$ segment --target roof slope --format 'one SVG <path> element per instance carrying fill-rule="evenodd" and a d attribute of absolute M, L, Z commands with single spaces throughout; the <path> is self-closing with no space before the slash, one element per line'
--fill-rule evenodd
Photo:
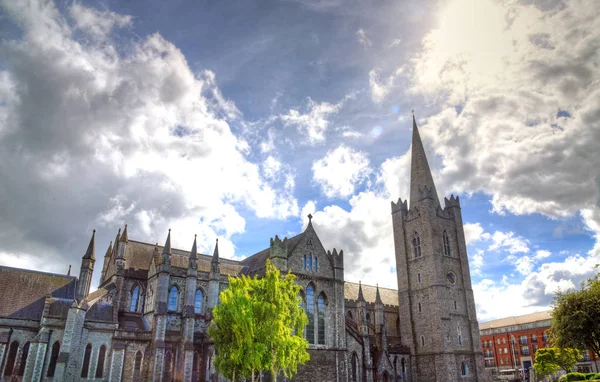
<path fill-rule="evenodd" d="M 398 306 L 398 293 L 396 289 L 383 288 L 379 287 L 380 296 L 382 301 L 384 305 Z M 347 300 L 352 300 L 356 301 L 358 299 L 359 289 L 359 284 L 346 281 L 344 285 L 344 298 Z M 362 289 L 364 298 L 367 303 L 375 303 L 376 299 L 376 293 L 377 287 L 368 285 L 362 284 Z"/>
<path fill-rule="evenodd" d="M 53 298 L 73 300 L 75 294 L 76 284 L 76 278 L 71 276 L 48 273 L 22 269 L 0 266 L 0 309 L 0 317 L 32 319 L 40 319 L 43 312 L 45 297 L 50 293 Z"/>
<path fill-rule="evenodd" d="M 540 321 L 551 320 L 552 318 L 551 314 L 552 310 L 547 310 L 549 311 L 544 311 L 535 313 L 518 316 L 514 316 L 502 318 L 485 322 L 479 323 L 479 329 L 482 330 L 494 328 L 499 328 L 532 323 Z"/>

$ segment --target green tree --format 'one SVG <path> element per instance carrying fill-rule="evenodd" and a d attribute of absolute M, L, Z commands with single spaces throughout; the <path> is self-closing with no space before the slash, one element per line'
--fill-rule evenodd
<path fill-rule="evenodd" d="M 273 381 L 280 373 L 289 378 L 297 372 L 297 366 L 309 360 L 308 343 L 303 336 L 304 326 L 308 323 L 308 319 L 299 303 L 300 287 L 294 282 L 295 278 L 290 272 L 283 278 L 277 268 L 267 261 L 265 277 L 259 279 L 245 276 L 229 278 L 229 288 L 220 294 L 221 303 L 213 311 L 214 316 L 208 333 L 214 341 L 216 352 L 214 363 L 218 371 L 227 378 L 233 381 L 238 381 L 244 378 L 253 380 L 263 370 L 270 371 Z"/>
<path fill-rule="evenodd" d="M 540 379 L 544 378 L 555 373 L 560 370 L 560 366 L 556 362 L 556 348 L 541 348 L 536 351 L 535 356 L 535 361 L 534 368 L 537 375 Z"/>
<path fill-rule="evenodd" d="M 555 346 L 562 348 L 571 348 L 590 349 L 595 352 L 598 357 L 600 357 L 600 274 L 583 284 L 581 289 L 568 291 L 564 293 L 560 291 L 557 294 L 553 303 L 554 307 L 552 314 L 553 321 L 552 322 L 551 332 Z"/>

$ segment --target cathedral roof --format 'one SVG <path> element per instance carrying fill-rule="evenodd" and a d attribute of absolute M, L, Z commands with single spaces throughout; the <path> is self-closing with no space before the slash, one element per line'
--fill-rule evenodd
<path fill-rule="evenodd" d="M 398 294 L 397 290 L 393 289 L 383 288 L 379 287 L 379 291 L 381 299 L 384 305 L 398 306 Z M 355 301 L 358 299 L 359 289 L 359 284 L 346 281 L 344 287 L 344 298 L 347 300 L 351 300 Z M 362 284 L 362 290 L 364 298 L 367 303 L 376 303 L 377 287 L 373 286 Z"/>
<path fill-rule="evenodd" d="M 240 263 L 247 267 L 244 273 L 250 274 L 254 274 L 264 269 L 267 261 L 270 257 L 270 248 L 267 248 L 261 251 L 242 260 Z M 289 252 L 292 252 L 297 245 L 300 241 L 304 234 L 303 232 L 287 240 L 287 247 Z"/>
<path fill-rule="evenodd" d="M 70 304 L 75 296 L 76 282 L 76 278 L 71 276 L 0 266 L 0 307 L 0 317 L 31 319 L 40 319 L 42 315 L 44 307 L 44 302 L 47 295 L 51 294 L 54 300 L 65 299 Z M 63 309 L 59 307 L 60 303 L 56 303 L 59 304 L 51 312 L 59 312 Z"/>

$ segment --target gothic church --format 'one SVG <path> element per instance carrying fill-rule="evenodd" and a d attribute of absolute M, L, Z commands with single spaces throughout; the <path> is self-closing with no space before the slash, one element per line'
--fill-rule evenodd
<path fill-rule="evenodd" d="M 413 118 L 410 206 L 403 199 L 391 204 L 397 271 L 398 291 L 344 281 L 344 251 L 325 250 L 318 236 L 318 223 L 310 220 L 304 232 L 292 238 L 272 238 L 267 248 L 241 261 L 219 258 L 218 241 L 212 255 L 197 253 L 195 237 L 190 251 L 172 248 L 170 231 L 163 246 L 129 239 L 127 225 L 117 235 L 104 254 L 99 289 L 89 294 L 96 259 L 94 234 L 82 259 L 79 277 L 0 267 L 0 381 L 223 381 L 213 366 L 214 347 L 207 333 L 212 310 L 219 302 L 219 292 L 227 288 L 228 276 L 263 274 L 268 259 L 282 271 L 294 273 L 302 290 L 302 302 L 310 321 L 305 331 L 309 346 L 310 359 L 294 377 L 294 381 L 349 381 L 472 382 L 484 380 L 483 363 L 459 199 L 453 196 L 440 204 L 416 123 Z"/>

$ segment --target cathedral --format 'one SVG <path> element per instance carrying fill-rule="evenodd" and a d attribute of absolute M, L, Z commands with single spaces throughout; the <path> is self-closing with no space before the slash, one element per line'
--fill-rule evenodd
<path fill-rule="evenodd" d="M 241 261 L 220 258 L 217 241 L 212 254 L 198 254 L 195 237 L 189 251 L 172 248 L 170 230 L 163 246 L 130 239 L 127 226 L 120 230 L 105 252 L 101 270 L 96 265 L 95 232 L 82 259 L 79 277 L 0 266 L 0 381 L 224 381 L 213 365 L 215 350 L 207 329 L 211 322 L 211 311 L 219 302 L 219 293 L 228 287 L 228 276 L 264 274 L 267 259 L 283 272 L 292 272 L 301 288 L 302 303 L 309 320 L 305 333 L 309 346 L 310 361 L 300 367 L 292 381 L 382 382 L 401 381 L 420 382 L 485 381 L 483 362 L 459 199 L 453 196 L 440 203 L 414 117 L 409 200 L 391 202 L 398 289 L 394 290 L 344 281 L 344 251 L 324 248 L 318 235 L 318 222 L 309 215 L 309 223 L 303 232 L 291 238 L 272 237 L 267 248 Z M 90 293 L 93 270 L 102 272 L 98 289 Z"/>

